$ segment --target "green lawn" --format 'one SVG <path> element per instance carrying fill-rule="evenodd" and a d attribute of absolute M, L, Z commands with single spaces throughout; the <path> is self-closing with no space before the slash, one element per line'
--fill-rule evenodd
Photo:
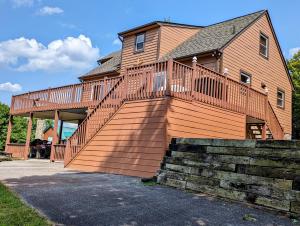
<path fill-rule="evenodd" d="M 36 226 L 42 226 L 51 225 L 51 224 L 48 220 L 43 217 L 42 217 L 33 209 L 24 204 L 17 196 L 17 195 L 10 191 L 7 187 L 0 183 L 0 226 Z"/>

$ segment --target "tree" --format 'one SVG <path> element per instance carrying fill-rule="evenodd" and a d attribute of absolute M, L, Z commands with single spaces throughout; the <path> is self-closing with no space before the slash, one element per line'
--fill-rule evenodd
<path fill-rule="evenodd" d="M 291 59 L 287 61 L 287 63 L 290 73 L 291 74 L 295 89 L 295 91 L 293 94 L 293 138 L 296 139 L 300 139 L 300 51 L 297 52 Z"/>
<path fill-rule="evenodd" d="M 13 120 L 13 124 L 11 138 L 11 143 L 25 143 L 26 141 L 28 118 L 24 117 L 14 117 Z M 6 105 L 2 103 L 0 103 L 0 151 L 3 151 L 5 147 L 6 138 L 7 134 L 8 121 L 9 117 L 9 106 Z M 35 120 L 34 118 L 32 127 L 31 140 L 35 139 L 34 138 L 36 126 L 36 118 Z"/>
<path fill-rule="evenodd" d="M 4 150 L 6 139 L 7 130 L 9 114 L 9 107 L 6 105 L 2 103 L 0 103 L 0 151 Z"/>

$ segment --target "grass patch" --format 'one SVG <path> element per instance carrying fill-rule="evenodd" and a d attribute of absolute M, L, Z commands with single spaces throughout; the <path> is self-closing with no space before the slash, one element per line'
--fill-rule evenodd
<path fill-rule="evenodd" d="M 154 181 L 145 181 L 147 182 L 142 182 L 144 186 L 152 186 L 159 185 Z"/>
<path fill-rule="evenodd" d="M 33 208 L 29 207 L 22 202 L 18 196 L 11 191 L 7 188 L 7 187 L 0 183 L 0 225 L 3 226 L 14 226 L 18 225 L 39 226 L 45 226 L 52 225 L 47 219 L 39 215 Z"/>

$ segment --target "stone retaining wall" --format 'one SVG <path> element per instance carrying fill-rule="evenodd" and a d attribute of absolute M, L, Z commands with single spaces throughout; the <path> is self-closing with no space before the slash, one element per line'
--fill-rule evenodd
<path fill-rule="evenodd" d="M 169 156 L 165 156 L 165 162 L 158 177 L 159 183 L 174 187 L 207 193 L 230 199 L 256 204 L 295 214 L 300 214 L 300 142 L 296 141 L 249 141 L 227 140 L 201 139 L 174 139 L 170 147 Z"/>

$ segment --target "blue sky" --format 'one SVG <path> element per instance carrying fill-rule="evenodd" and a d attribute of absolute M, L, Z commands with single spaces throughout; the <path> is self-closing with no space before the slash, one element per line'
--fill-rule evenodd
<path fill-rule="evenodd" d="M 294 49 L 300 48 L 299 12 L 300 4 L 299 0 L 281 1 L 248 0 L 204 1 L 176 1 L 172 0 L 160 1 L 153 0 L 149 1 L 125 0 L 104 1 L 94 0 L 83 1 L 75 0 L 0 0 L 0 101 L 9 104 L 11 96 L 20 93 L 69 84 L 78 83 L 77 77 L 87 72 L 96 65 L 96 60 L 102 56 L 121 47 L 116 36 L 118 32 L 155 20 L 163 20 L 167 17 L 173 22 L 201 25 L 207 25 L 263 9 L 268 9 L 285 57 L 289 58 Z"/>

